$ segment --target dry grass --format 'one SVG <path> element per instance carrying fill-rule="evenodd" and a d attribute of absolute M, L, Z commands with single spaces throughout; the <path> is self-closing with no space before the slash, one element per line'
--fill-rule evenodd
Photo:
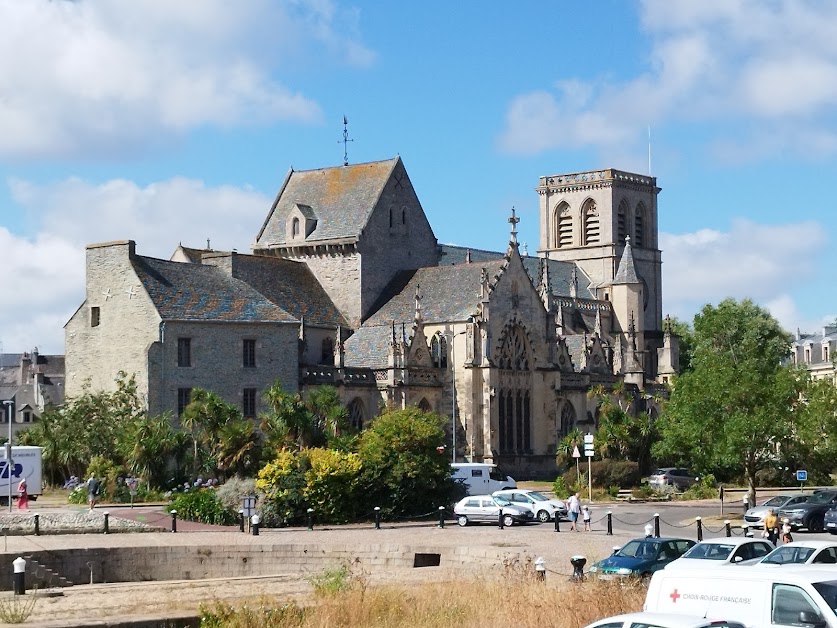
<path fill-rule="evenodd" d="M 204 627 L 253 628 L 448 628 L 453 625 L 459 628 L 483 627 L 488 624 L 529 628 L 579 628 L 606 616 L 641 610 L 646 590 L 638 584 L 596 580 L 580 583 L 571 582 L 564 576 L 549 573 L 546 582 L 537 581 L 528 565 L 508 565 L 502 574 L 468 580 L 405 586 L 368 587 L 361 577 L 354 577 L 352 586 L 329 594 L 320 594 L 315 605 L 304 608 L 278 600 L 261 599 L 255 603 L 235 608 L 223 603 L 204 610 Z"/>

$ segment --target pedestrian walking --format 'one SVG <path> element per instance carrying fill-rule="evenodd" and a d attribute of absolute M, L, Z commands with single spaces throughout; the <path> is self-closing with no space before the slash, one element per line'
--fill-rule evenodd
<path fill-rule="evenodd" d="M 573 531 L 579 531 L 577 524 L 581 510 L 581 506 L 578 491 L 569 498 L 568 505 L 568 514 L 571 523 L 570 530 Z"/>
<path fill-rule="evenodd" d="M 591 531 L 591 514 L 588 505 L 584 505 L 582 509 L 582 516 L 584 527 L 584 531 Z"/>
<path fill-rule="evenodd" d="M 19 494 L 17 504 L 18 510 L 28 509 L 28 495 L 27 484 L 25 478 L 20 480 L 17 489 Z"/>
<path fill-rule="evenodd" d="M 764 519 L 764 529 L 763 536 L 769 540 L 774 546 L 777 544 L 778 536 L 778 518 L 772 508 L 768 510 L 768 512 Z"/>
<path fill-rule="evenodd" d="M 101 485 L 99 479 L 95 475 L 95 473 L 91 473 L 90 477 L 87 481 L 87 494 L 88 504 L 91 511 L 95 508 Z"/>
<path fill-rule="evenodd" d="M 750 506 L 749 497 L 749 491 L 745 492 L 742 498 L 744 515 L 748 511 Z"/>

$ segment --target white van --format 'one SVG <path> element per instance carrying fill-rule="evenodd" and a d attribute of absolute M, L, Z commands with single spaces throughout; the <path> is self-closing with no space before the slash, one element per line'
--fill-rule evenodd
<path fill-rule="evenodd" d="M 466 491 L 466 495 L 489 495 L 498 490 L 518 488 L 515 480 L 498 469 L 496 465 L 485 463 L 451 463 L 453 479 L 464 484 Z"/>
<path fill-rule="evenodd" d="M 817 628 L 837 628 L 837 570 L 812 566 L 788 567 L 778 570 L 766 570 L 749 567 L 732 568 L 727 570 L 711 569 L 676 571 L 666 569 L 655 572 L 649 586 L 643 610 L 651 612 L 670 613 L 717 618 L 744 623 L 749 628 L 772 628 L 810 626 Z"/>

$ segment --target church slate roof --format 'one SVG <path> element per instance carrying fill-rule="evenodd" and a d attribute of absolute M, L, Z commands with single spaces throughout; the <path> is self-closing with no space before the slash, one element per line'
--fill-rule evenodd
<path fill-rule="evenodd" d="M 205 265 L 173 262 L 141 256 L 131 258 L 134 269 L 160 315 L 164 319 L 242 322 L 296 322 L 295 317 L 276 305 L 243 281 L 234 279 L 217 268 Z"/>
<path fill-rule="evenodd" d="M 349 327 L 348 323 L 306 264 L 299 262 L 274 257 L 235 254 L 234 275 L 247 283 L 272 302 L 297 319 L 304 319 L 305 323 Z"/>
<path fill-rule="evenodd" d="M 626 237 L 623 253 L 616 274 L 611 284 L 638 284 L 640 281 L 636 273 L 630 240 L 630 237 Z"/>
<path fill-rule="evenodd" d="M 584 335 L 569 335 L 564 337 L 565 342 L 572 360 L 575 370 L 579 370 L 585 352 L 584 339 Z"/>
<path fill-rule="evenodd" d="M 534 286 L 538 286 L 540 282 L 539 267 L 540 261 L 544 260 L 549 266 L 550 283 L 553 294 L 557 296 L 569 296 L 574 263 L 556 260 L 548 260 L 534 256 L 520 256 Z M 459 264 L 464 263 L 469 252 L 472 264 L 478 264 L 484 261 L 503 259 L 504 253 L 451 245 L 440 245 L 440 265 Z M 596 299 L 596 295 L 590 290 L 583 274 L 579 270 L 579 279 L 577 295 L 581 298 Z"/>
<path fill-rule="evenodd" d="M 265 246 L 286 244 L 286 222 L 291 211 L 299 204 L 309 206 L 317 221 L 316 228 L 305 238 L 305 242 L 312 242 L 359 237 L 377 203 L 388 180 L 400 157 L 387 160 L 302 171 L 290 171 L 256 239 L 258 245 Z"/>
<path fill-rule="evenodd" d="M 344 342 L 344 362 L 347 367 L 380 369 L 387 367 L 389 348 L 392 338 L 392 323 L 384 325 L 363 325 L 349 338 Z M 400 339 L 401 327 L 399 324 L 397 331 Z"/>

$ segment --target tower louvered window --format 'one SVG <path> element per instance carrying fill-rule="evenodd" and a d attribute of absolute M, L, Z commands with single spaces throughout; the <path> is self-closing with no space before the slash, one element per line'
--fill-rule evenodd
<path fill-rule="evenodd" d="M 558 248 L 571 246 L 573 243 L 573 239 L 572 235 L 573 231 L 572 217 L 570 207 L 566 202 L 562 202 L 556 209 L 555 214 L 555 244 Z"/>
<path fill-rule="evenodd" d="M 628 225 L 627 221 L 628 219 L 628 207 L 626 201 L 622 200 L 620 203 L 617 212 L 617 244 L 623 244 L 628 233 L 627 229 Z"/>
<path fill-rule="evenodd" d="M 585 245 L 594 244 L 600 242 L 600 233 L 599 214 L 595 202 L 591 200 L 586 203 L 584 208 L 583 215 L 584 224 L 583 229 Z"/>
<path fill-rule="evenodd" d="M 644 220 L 645 210 L 644 206 L 640 203 L 637 208 L 634 220 L 634 234 L 632 244 L 637 247 L 644 247 Z"/>

